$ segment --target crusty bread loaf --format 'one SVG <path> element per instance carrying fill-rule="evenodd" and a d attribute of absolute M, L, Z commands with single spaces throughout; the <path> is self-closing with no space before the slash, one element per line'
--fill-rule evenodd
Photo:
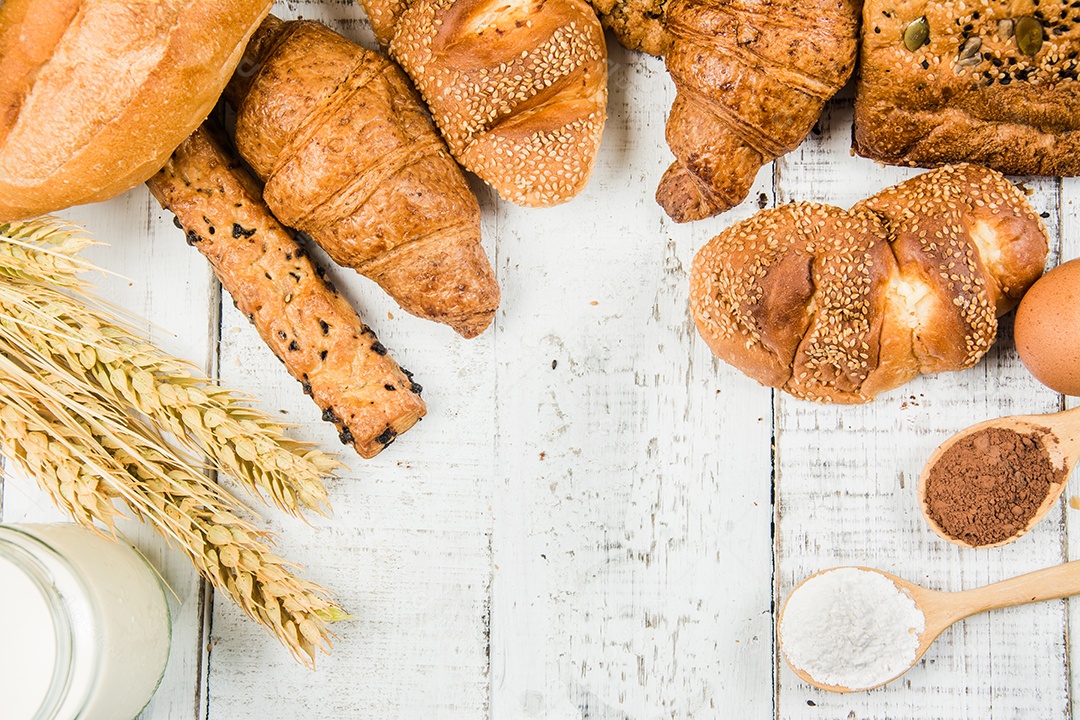
<path fill-rule="evenodd" d="M 666 125 L 666 138 L 675 159 L 660 181 L 655 197 L 670 217 L 678 222 L 695 221 L 727 210 L 745 200 L 761 166 L 797 147 L 812 129 L 825 102 L 845 84 L 855 65 L 859 16 L 857 0 L 669 0 L 666 9 L 666 23 L 671 39 L 665 62 L 678 91 Z"/>
<path fill-rule="evenodd" d="M 855 109 L 854 149 L 858 154 L 887 163 L 929 167 L 960 160 L 978 163 L 1012 175 L 1080 175 L 1080 8 L 1075 3 L 1011 0 L 989 3 L 937 3 L 924 0 L 867 0 L 864 6 L 864 21 Z"/>
<path fill-rule="evenodd" d="M 996 172 L 974 165 L 948 166 L 914 178 L 844 210 L 828 205 L 793 203 L 759 213 L 716 236 L 695 256 L 691 277 L 691 307 L 698 330 L 713 352 L 759 382 L 807 399 L 845 403 L 864 402 L 921 374 L 966 368 L 976 363 L 996 339 L 997 317 L 1012 308 L 1043 270 L 1049 245 L 1044 225 L 1028 205 L 1023 193 Z"/>
<path fill-rule="evenodd" d="M 410 374 L 399 367 L 345 299 L 336 291 L 287 229 L 280 224 L 262 201 L 257 182 L 242 168 L 238 158 L 226 150 L 205 128 L 200 128 L 179 146 L 162 170 L 147 182 L 160 204 L 174 213 L 187 241 L 207 257 L 222 284 L 268 346 L 323 411 L 323 419 L 335 424 L 342 442 L 353 445 L 364 458 L 371 458 L 425 415 L 426 407 Z"/>
<path fill-rule="evenodd" d="M 134 0 L 5 0 L 0 11 L 0 220 L 30 217 L 77 204 L 108 199 L 146 180 L 165 163 L 173 149 L 207 117 L 239 60 L 247 40 L 271 6 L 271 0 L 192 0 L 188 2 L 142 2 Z"/>
<path fill-rule="evenodd" d="M 528 206 L 548 206 L 567 201 L 583 189 L 592 173 L 606 116 L 607 86 L 607 56 L 603 30 L 593 9 L 583 0 L 362 0 L 377 36 L 418 87 L 454 157 L 511 202 Z"/>

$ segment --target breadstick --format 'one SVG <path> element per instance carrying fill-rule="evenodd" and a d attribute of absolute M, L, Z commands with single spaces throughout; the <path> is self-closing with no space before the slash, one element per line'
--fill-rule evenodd
<path fill-rule="evenodd" d="M 370 459 L 426 413 L 420 386 L 390 358 L 386 349 L 314 263 L 293 236 L 267 209 L 255 181 L 205 127 L 196 130 L 173 154 L 167 165 L 146 183 L 163 207 L 175 213 L 177 225 L 185 231 L 187 240 L 209 260 L 219 280 L 273 352 L 323 411 L 323 419 L 337 426 L 342 443 L 352 444 L 360 455 Z"/>

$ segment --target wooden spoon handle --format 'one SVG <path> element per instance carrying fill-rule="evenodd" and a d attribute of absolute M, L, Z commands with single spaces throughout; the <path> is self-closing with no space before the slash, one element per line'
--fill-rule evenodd
<path fill-rule="evenodd" d="M 1080 407 L 1079 407 L 1044 416 L 1045 417 L 1058 439 L 1062 454 L 1070 460 L 1067 464 L 1071 467 L 1071 462 L 1075 461 L 1077 455 L 1080 451 Z"/>
<path fill-rule="evenodd" d="M 1080 594 L 1080 560 L 1025 574 L 975 589 L 953 593 L 951 600 L 958 614 L 956 620 L 978 613 L 994 609 L 1059 598 Z"/>

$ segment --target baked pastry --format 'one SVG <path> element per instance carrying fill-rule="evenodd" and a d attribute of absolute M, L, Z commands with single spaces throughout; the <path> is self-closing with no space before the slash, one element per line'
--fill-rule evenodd
<path fill-rule="evenodd" d="M 662 58 L 670 44 L 670 37 L 667 31 L 664 19 L 665 9 L 669 0 L 590 0 L 604 27 L 611 30 L 621 44 L 629 49 L 641 51 Z"/>
<path fill-rule="evenodd" d="M 988 0 L 971 4 L 868 0 L 864 7 L 864 29 L 855 106 L 854 149 L 858 154 L 887 163 L 929 167 L 955 161 L 976 162 L 1013 175 L 1078 175 L 1080 166 L 1080 5 L 1032 0 Z"/>
<path fill-rule="evenodd" d="M 236 158 L 203 127 L 182 143 L 162 170 L 146 183 L 163 207 L 173 212 L 189 243 L 208 258 L 223 287 L 231 294 L 238 309 L 248 317 L 264 341 L 323 411 L 323 419 L 336 425 L 342 442 L 353 446 L 362 457 L 371 458 L 424 415 L 427 409 L 410 374 L 397 365 L 370 329 L 364 325 L 348 302 L 335 290 L 290 232 L 277 221 L 261 199 L 258 185 Z"/>
<path fill-rule="evenodd" d="M 678 92 L 666 125 L 666 139 L 676 159 L 662 177 L 655 197 L 669 216 L 677 222 L 695 221 L 727 210 L 744 200 L 761 166 L 796 148 L 812 129 L 825 102 L 845 84 L 854 67 L 859 16 L 859 0 L 669 0 L 665 18 L 672 42 L 665 61 Z"/>
<path fill-rule="evenodd" d="M 0 3 L 0 221 L 32 217 L 78 204 L 106 200 L 142 183 L 165 163 L 173 149 L 207 117 L 240 59 L 245 44 L 272 4 L 271 0 L 192 0 L 188 2 L 138 2 L 134 0 L 8 0 Z"/>
<path fill-rule="evenodd" d="M 692 266 L 690 306 L 699 332 L 714 353 L 760 382 L 805 399 L 844 403 L 863 403 L 922 374 L 973 366 L 996 339 L 997 317 L 1011 309 L 1042 272 L 1048 249 L 1046 229 L 1021 192 L 996 171 L 965 164 L 940 168 L 883 191 L 848 210 L 821 204 L 794 203 L 763 211 L 719 234 L 697 253 Z"/>
<path fill-rule="evenodd" d="M 256 71 L 231 82 L 227 95 L 236 108 L 236 142 L 240 152 L 265 183 L 264 200 L 282 223 L 306 233 L 337 262 L 374 280 L 409 313 L 449 325 L 466 338 L 477 336 L 490 324 L 500 300 L 499 287 L 481 243 L 480 208 L 461 171 L 437 135 L 403 73 L 381 54 L 364 49 L 318 23 L 269 19 L 258 29 L 245 58 Z"/>
<path fill-rule="evenodd" d="M 528 206 L 549 206 L 569 200 L 584 187 L 593 169 L 606 116 L 607 90 L 607 57 L 603 30 L 593 9 L 583 0 L 362 0 L 378 39 L 411 78 L 426 102 L 453 156 L 510 202 Z"/>

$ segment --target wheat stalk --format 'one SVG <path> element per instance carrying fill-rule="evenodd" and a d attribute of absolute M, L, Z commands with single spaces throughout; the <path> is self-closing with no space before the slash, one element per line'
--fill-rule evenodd
<path fill-rule="evenodd" d="M 306 483 L 334 467 L 334 461 L 312 449 L 286 439 L 274 421 L 239 403 L 237 396 L 193 375 L 188 366 L 141 341 L 102 311 L 81 305 L 85 284 L 74 274 L 93 267 L 73 255 L 90 242 L 77 231 L 46 221 L 30 222 L 0 226 L 0 451 L 37 479 L 56 504 L 82 525 L 96 529 L 95 521 L 114 531 L 118 500 L 135 516 L 151 523 L 171 544 L 186 553 L 199 572 L 278 638 L 298 660 L 313 667 L 317 649 L 329 650 L 329 623 L 346 616 L 322 587 L 295 576 L 292 565 L 272 553 L 270 535 L 239 516 L 243 506 L 197 468 L 197 463 L 163 439 L 162 432 L 171 432 L 191 446 L 206 446 L 218 467 L 231 465 L 245 473 L 240 482 L 267 490 L 278 504 L 295 511 L 300 506 L 319 508 L 326 492 L 291 483 L 285 474 L 299 467 L 309 474 Z M 132 407 L 145 414 L 149 424 L 134 416 Z M 64 287 L 73 297 L 48 285 Z"/>
<path fill-rule="evenodd" d="M 87 245 L 85 237 L 66 228 L 31 223 L 0 227 L 0 235 L 16 242 L 0 242 L 0 274 L 10 282 L 0 285 L 0 331 L 13 346 L 26 348 L 43 356 L 45 364 L 58 363 L 90 377 L 101 392 L 147 415 L 155 425 L 172 433 L 186 448 L 206 453 L 216 469 L 236 479 L 246 490 L 266 492 L 276 506 L 294 515 L 304 508 L 325 514 L 329 509 L 325 487 L 320 477 L 338 469 L 339 463 L 328 455 L 284 435 L 282 425 L 243 402 L 236 393 L 194 376 L 192 367 L 136 337 L 132 331 L 93 306 L 84 292 L 85 283 L 74 274 L 94 267 L 69 256 Z M 78 293 L 80 304 L 73 303 L 71 296 L 48 285 L 64 287 L 68 293 Z"/>

